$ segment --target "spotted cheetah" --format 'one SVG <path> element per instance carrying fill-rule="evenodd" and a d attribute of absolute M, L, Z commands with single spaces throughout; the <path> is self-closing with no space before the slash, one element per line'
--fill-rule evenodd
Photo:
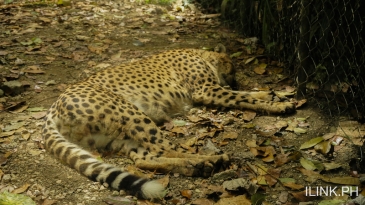
<path fill-rule="evenodd" d="M 234 108 L 249 109 L 271 113 L 291 113 L 295 111 L 294 103 L 287 102 L 273 102 L 271 93 L 264 92 L 254 92 L 234 91 L 223 88 L 234 81 L 234 69 L 231 61 L 227 54 L 194 49 L 180 49 L 157 54 L 136 62 L 122 64 L 115 67 L 106 69 L 90 77 L 86 80 L 69 87 L 50 108 L 46 116 L 42 132 L 46 150 L 93 181 L 97 181 L 117 190 L 126 190 L 138 197 L 148 199 L 161 198 L 165 195 L 164 187 L 156 181 L 144 179 L 129 173 L 120 168 L 97 160 L 88 150 L 96 150 L 103 152 L 123 154 L 129 156 L 139 168 L 149 170 L 166 173 L 178 173 L 188 176 L 210 176 L 221 165 L 228 162 L 229 158 L 226 154 L 209 156 L 188 153 L 164 138 L 162 132 L 156 125 L 176 115 L 182 115 L 196 104 L 210 105 Z"/>

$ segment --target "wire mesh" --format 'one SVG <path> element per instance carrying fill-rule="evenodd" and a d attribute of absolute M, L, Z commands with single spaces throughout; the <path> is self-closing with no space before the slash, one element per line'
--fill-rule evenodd
<path fill-rule="evenodd" d="M 360 14 L 364 6 L 361 1 L 345 0 L 324 0 L 320 1 L 308 0 L 285 2 L 287 4 L 282 6 L 282 11 L 278 12 L 279 18 L 279 35 L 274 40 L 281 42 L 280 49 L 276 55 L 288 63 L 292 68 L 298 84 L 298 98 L 309 97 L 319 106 L 327 111 L 332 115 L 351 113 L 353 117 L 360 119 L 364 117 L 365 95 L 365 78 L 364 67 L 365 63 L 364 54 L 364 42 L 362 38 L 364 35 L 364 17 Z"/>
<path fill-rule="evenodd" d="M 225 20 L 239 28 L 247 36 L 259 36 L 268 52 L 284 62 L 298 85 L 297 99 L 306 98 L 313 102 L 332 116 L 348 114 L 357 119 L 363 119 L 365 111 L 365 47 L 363 38 L 365 31 L 364 24 L 365 18 L 363 14 L 365 2 L 360 0 L 278 0 L 274 1 L 270 0 L 253 1 L 249 0 L 218 0 L 208 1 L 200 0 L 204 8 L 216 8 L 219 4 Z"/>

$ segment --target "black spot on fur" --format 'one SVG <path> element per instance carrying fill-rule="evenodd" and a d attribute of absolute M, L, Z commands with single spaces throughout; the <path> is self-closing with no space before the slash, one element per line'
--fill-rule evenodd
<path fill-rule="evenodd" d="M 91 109 L 87 109 L 84 111 L 88 114 L 93 114 L 93 110 Z M 88 117 L 93 117 L 91 116 L 90 116 Z"/>
<path fill-rule="evenodd" d="M 151 143 L 154 144 L 156 143 L 157 137 L 153 136 L 152 136 L 150 140 Z"/>
<path fill-rule="evenodd" d="M 73 110 L 74 107 L 71 105 L 67 105 L 66 108 L 68 110 Z"/>
<path fill-rule="evenodd" d="M 90 106 L 88 103 L 82 103 L 82 106 L 86 108 Z"/>
<path fill-rule="evenodd" d="M 157 129 L 152 128 L 152 129 L 149 130 L 149 133 L 152 135 L 156 135 L 157 133 Z"/>
<path fill-rule="evenodd" d="M 135 129 L 139 132 L 143 132 L 144 130 L 144 128 L 140 126 L 136 126 Z"/>
<path fill-rule="evenodd" d="M 151 119 L 145 118 L 143 119 L 144 123 L 149 124 L 153 121 L 149 120 Z"/>

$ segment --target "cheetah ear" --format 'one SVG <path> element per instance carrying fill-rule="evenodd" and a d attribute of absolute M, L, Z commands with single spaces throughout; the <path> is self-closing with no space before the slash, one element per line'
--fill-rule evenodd
<path fill-rule="evenodd" d="M 226 47 L 222 44 L 220 43 L 216 45 L 214 49 L 214 52 L 221 53 L 226 53 Z"/>

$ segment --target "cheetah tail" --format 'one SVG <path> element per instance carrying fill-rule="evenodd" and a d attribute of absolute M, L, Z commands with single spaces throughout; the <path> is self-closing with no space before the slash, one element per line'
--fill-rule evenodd
<path fill-rule="evenodd" d="M 43 129 L 43 134 L 46 148 L 49 152 L 74 169 L 91 180 L 99 182 L 102 184 L 108 184 L 108 186 L 118 190 L 124 190 L 139 198 L 150 199 L 160 199 L 164 197 L 165 193 L 164 187 L 158 182 L 138 177 L 127 172 L 122 169 L 98 160 L 90 153 L 82 149 L 76 145 L 68 141 L 55 129 L 50 130 L 46 125 Z"/>

